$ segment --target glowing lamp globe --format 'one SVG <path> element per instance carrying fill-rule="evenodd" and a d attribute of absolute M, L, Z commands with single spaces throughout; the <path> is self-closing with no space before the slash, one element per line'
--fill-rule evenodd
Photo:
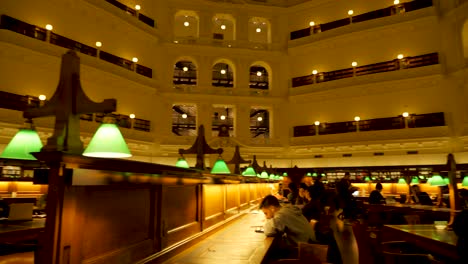
<path fill-rule="evenodd" d="M 116 124 L 108 123 L 102 123 L 94 135 L 87 147 L 83 153 L 84 156 L 92 157 L 109 158 L 127 158 L 132 156 L 124 139 L 121 133 Z"/>
<path fill-rule="evenodd" d="M 36 158 L 29 153 L 34 152 L 39 152 L 43 146 L 38 134 L 36 130 L 23 128 L 22 127 L 12 139 L 6 147 L 0 156 L 2 158 L 6 158 L 28 160 L 36 160 Z"/>

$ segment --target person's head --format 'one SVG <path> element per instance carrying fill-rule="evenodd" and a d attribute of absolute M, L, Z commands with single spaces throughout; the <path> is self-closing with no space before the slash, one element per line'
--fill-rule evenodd
<path fill-rule="evenodd" d="M 383 187 L 381 183 L 380 182 L 376 184 L 375 189 L 380 192 L 383 190 Z"/>
<path fill-rule="evenodd" d="M 344 177 L 342 178 L 347 179 L 351 178 L 350 177 L 350 173 L 349 172 L 345 172 Z"/>
<path fill-rule="evenodd" d="M 288 187 L 291 191 L 292 192 L 296 192 L 298 191 L 297 188 L 296 184 L 292 182 L 291 181 L 288 185 Z"/>
<path fill-rule="evenodd" d="M 265 196 L 260 204 L 259 209 L 262 210 L 265 215 L 266 218 L 269 219 L 273 218 L 276 212 L 280 209 L 280 205 L 278 200 L 275 196 L 271 195 L 266 195 L 268 196 Z"/>
<path fill-rule="evenodd" d="M 416 193 L 417 194 L 421 192 L 420 189 L 419 185 L 416 184 L 411 186 L 412 191 Z"/>
<path fill-rule="evenodd" d="M 304 183 L 300 183 L 299 190 L 299 196 L 303 198 L 304 196 L 305 198 L 305 190 L 309 187 Z"/>
<path fill-rule="evenodd" d="M 309 186 L 305 192 L 306 196 L 307 199 L 310 200 L 315 199 L 313 200 L 319 199 L 321 194 L 320 191 L 316 185 L 312 185 L 314 186 Z"/>

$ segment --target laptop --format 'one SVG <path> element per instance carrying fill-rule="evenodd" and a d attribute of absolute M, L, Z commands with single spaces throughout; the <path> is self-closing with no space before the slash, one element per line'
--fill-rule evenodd
<path fill-rule="evenodd" d="M 13 203 L 9 205 L 10 209 L 9 210 L 8 221 L 20 221 L 32 220 L 33 210 L 33 203 Z"/>

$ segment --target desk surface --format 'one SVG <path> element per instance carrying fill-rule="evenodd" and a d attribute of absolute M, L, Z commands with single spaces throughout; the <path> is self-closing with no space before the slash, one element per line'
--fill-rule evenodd
<path fill-rule="evenodd" d="M 34 219 L 31 221 L 17 221 L 13 222 L 1 221 L 0 224 L 0 242 L 12 242 L 24 240 L 37 238 L 38 234 L 44 229 L 45 225 L 45 219 Z"/>
<path fill-rule="evenodd" d="M 441 230 L 435 229 L 434 225 L 386 225 L 387 227 L 415 235 L 444 243 L 451 245 L 456 246 L 458 239 L 454 231 L 445 230 Z"/>
<path fill-rule="evenodd" d="M 250 213 L 233 223 L 223 228 L 199 243 L 177 255 L 173 258 L 163 263 L 166 264 L 254 264 L 258 264 L 262 263 L 263 258 L 269 249 L 274 239 L 271 237 L 266 238 L 263 233 L 256 233 L 255 230 L 258 226 L 263 226 L 264 218 L 264 214 L 260 212 L 255 211 Z"/>

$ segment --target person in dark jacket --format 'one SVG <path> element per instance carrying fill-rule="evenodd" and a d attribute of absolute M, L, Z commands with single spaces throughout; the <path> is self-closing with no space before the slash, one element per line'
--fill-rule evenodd
<path fill-rule="evenodd" d="M 382 195 L 381 193 L 383 189 L 382 185 L 381 183 L 377 183 L 376 186 L 375 190 L 374 190 L 370 193 L 369 200 L 369 204 L 386 204 L 385 199 Z"/>

